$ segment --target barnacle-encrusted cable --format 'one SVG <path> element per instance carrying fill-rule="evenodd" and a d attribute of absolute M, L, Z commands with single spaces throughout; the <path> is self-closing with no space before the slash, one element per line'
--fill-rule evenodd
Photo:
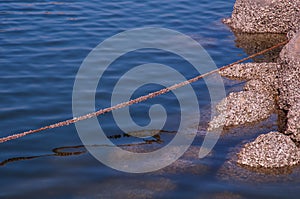
<path fill-rule="evenodd" d="M 190 84 L 199 80 L 214 73 L 224 70 L 227 68 L 231 67 L 236 64 L 238 64 L 263 54 L 284 45 L 289 42 L 288 41 L 288 40 L 285 41 L 277 44 L 267 49 L 263 50 L 259 52 L 242 59 L 230 64 L 201 75 L 195 77 L 185 81 L 175 84 L 171 86 L 142 96 L 122 103 L 106 108 L 78 117 L 70 119 L 53 124 L 36 129 L 27 131 L 20 133 L 14 134 L 6 137 L 0 138 L 0 143 L 7 142 L 7 141 L 17 139 L 27 135 L 40 132 L 45 130 L 50 129 L 56 128 L 69 125 L 77 122 L 80 121 L 99 116 L 100 115 L 128 106 L 145 101 L 148 99 L 164 94 L 168 92 L 184 86 Z"/>

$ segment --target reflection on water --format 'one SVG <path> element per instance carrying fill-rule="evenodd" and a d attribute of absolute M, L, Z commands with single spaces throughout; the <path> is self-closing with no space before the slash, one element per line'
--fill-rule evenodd
<path fill-rule="evenodd" d="M 27 129 L 32 129 L 72 117 L 72 90 L 76 73 L 80 65 L 89 52 L 102 41 L 124 30 L 145 26 L 169 28 L 191 36 L 205 48 L 219 67 L 235 61 L 246 56 L 244 52 L 251 54 L 282 40 L 280 35 L 264 38 L 260 35 L 233 35 L 225 25 L 221 23 L 221 19 L 230 16 L 235 0 L 223 0 L 213 1 L 209 0 L 193 1 L 185 0 L 163 1 L 159 0 L 143 1 L 120 1 L 102 0 L 53 2 L 49 1 L 0 1 L 1 24 L 0 29 L 0 66 L 1 70 L 0 87 L 1 98 L 0 109 L 0 129 L 1 137 L 13 132 L 21 132 Z M 222 181 L 215 176 L 226 160 L 229 148 L 237 145 L 243 140 L 249 140 L 258 134 L 278 129 L 275 119 L 255 126 L 248 132 L 243 131 L 246 127 L 232 129 L 225 132 L 210 155 L 203 159 L 197 157 L 210 116 L 208 112 L 202 111 L 201 116 L 200 129 L 193 145 L 182 158 L 162 170 L 149 174 L 133 175 L 119 172 L 104 166 L 87 153 L 81 142 L 73 125 L 53 130 L 49 133 L 32 135 L 16 141 L 0 144 L 1 158 L 0 176 L 1 198 L 36 198 L 42 196 L 48 198 L 132 198 L 136 197 L 143 198 L 238 198 L 242 197 L 253 198 L 264 197 L 268 194 L 281 194 L 282 198 L 288 196 L 283 191 L 289 191 L 299 195 L 299 186 L 295 183 L 286 186 L 284 179 L 277 187 L 270 183 L 258 184 L 262 190 L 269 189 L 266 193 L 260 193 L 251 185 L 237 185 Z M 164 53 L 149 53 L 131 54 L 115 63 L 115 67 L 108 71 L 108 83 L 98 88 L 97 108 L 110 106 L 109 94 L 112 90 L 112 84 L 124 68 L 138 65 L 145 62 L 165 64 L 179 69 L 188 78 L 196 75 L 183 59 Z M 160 148 L 174 137 L 177 123 L 177 115 L 173 114 L 165 131 L 155 135 L 150 133 L 144 138 L 135 133 L 132 138 L 117 129 L 108 114 L 102 119 L 112 142 L 126 150 L 138 152 Z M 193 83 L 200 105 L 207 106 L 210 100 L 203 81 Z M 227 91 L 241 89 L 243 85 L 227 80 L 226 85 Z M 149 120 L 147 112 L 140 111 L 137 118 L 141 124 L 146 124 Z M 175 113 L 172 96 L 164 96 L 165 104 Z M 273 60 L 277 57 L 270 54 L 268 59 Z M 255 172 L 249 171 L 248 176 L 255 176 Z M 229 176 L 231 169 L 223 171 Z M 265 58 L 261 57 L 257 61 L 261 61 Z"/>
<path fill-rule="evenodd" d="M 69 149 L 77 149 L 85 147 L 83 145 L 79 145 L 77 146 L 66 146 L 52 149 L 52 152 L 54 153 L 48 154 L 38 155 L 34 156 L 20 157 L 15 157 L 7 159 L 1 162 L 0 161 L 0 166 L 3 166 L 9 163 L 19 161 L 28 160 L 45 157 L 52 156 L 66 156 L 79 155 L 87 152 L 85 151 L 87 150 L 83 150 L 85 149 L 79 151 L 65 152 L 62 150 Z"/>
<path fill-rule="evenodd" d="M 143 150 L 142 144 L 143 145 L 150 145 L 155 143 L 159 144 L 163 143 L 163 139 L 162 141 L 161 138 L 160 134 L 163 133 L 169 133 L 174 134 L 174 132 L 163 131 L 159 131 L 161 133 L 159 134 L 153 134 L 153 132 L 157 133 L 158 131 L 156 130 L 151 130 L 147 131 L 143 130 L 143 131 L 119 134 L 108 136 L 109 139 L 115 139 L 126 138 L 135 136 L 148 137 L 144 139 L 143 138 L 143 142 L 136 143 L 122 144 L 117 145 L 118 147 L 127 148 L 130 150 L 132 147 L 136 147 L 141 150 Z M 87 152 L 84 145 L 78 145 L 76 146 L 64 146 L 52 149 L 53 153 L 40 155 L 21 157 L 15 157 L 9 158 L 1 162 L 0 161 L 0 166 L 3 166 L 9 163 L 15 162 L 18 161 L 28 160 L 52 156 L 74 156 L 83 154 Z M 89 147 L 112 147 L 113 145 L 109 146 L 105 145 L 93 145 Z M 148 135 L 153 135 L 151 136 Z"/>
<path fill-rule="evenodd" d="M 137 136 L 141 137 L 145 137 L 142 142 L 135 143 L 121 144 L 115 145 L 125 150 L 130 151 L 136 153 L 144 153 L 156 150 L 164 146 L 176 133 L 176 132 L 160 130 L 158 134 L 153 134 L 159 130 L 151 130 L 147 131 L 143 130 L 128 133 L 118 134 L 107 136 L 112 140 L 125 139 Z M 198 154 L 200 147 L 195 146 L 191 146 L 180 159 L 177 160 L 170 165 L 160 170 L 151 173 L 151 175 L 161 175 L 165 176 L 169 174 L 181 174 L 186 173 L 197 175 L 203 174 L 209 172 L 209 167 L 203 163 L 199 163 L 199 159 Z M 52 149 L 52 153 L 39 155 L 19 157 L 12 157 L 0 162 L 0 166 L 5 166 L 9 163 L 20 161 L 30 160 L 34 159 L 54 156 L 59 157 L 73 156 L 77 156 L 88 153 L 84 145 L 78 145 L 76 146 L 65 146 L 59 147 Z M 114 147 L 114 145 L 92 145 L 91 147 Z M 207 156 L 212 158 L 212 152 Z"/>

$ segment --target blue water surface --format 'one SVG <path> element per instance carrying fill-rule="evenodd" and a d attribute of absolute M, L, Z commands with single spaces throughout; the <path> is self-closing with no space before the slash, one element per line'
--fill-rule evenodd
<path fill-rule="evenodd" d="M 1 96 L 0 111 L 0 137 L 37 128 L 67 119 L 72 118 L 72 90 L 77 72 L 82 62 L 91 50 L 104 40 L 116 34 L 129 29 L 144 27 L 156 27 L 173 29 L 189 36 L 201 44 L 211 56 L 218 67 L 228 64 L 245 56 L 243 49 L 236 47 L 234 34 L 220 20 L 231 15 L 234 0 L 203 0 L 137 1 L 95 0 L 85 1 L 81 0 L 75 1 L 21 0 L 9 1 L 1 0 L 0 5 L 0 92 Z M 140 174 L 130 174 L 117 171 L 105 166 L 84 150 L 74 124 L 35 134 L 0 144 L 0 161 L 4 161 L 0 167 L 0 196 L 4 198 L 152 198 L 221 198 L 225 197 L 232 198 L 291 198 L 299 193 L 299 183 L 291 181 L 286 186 L 284 181 L 255 184 L 250 182 L 238 183 L 233 180 L 225 181 L 217 173 L 227 159 L 230 148 L 242 142 L 243 136 L 219 142 L 212 155 L 205 159 L 192 162 L 197 165 L 194 173 L 183 165 L 156 173 Z M 96 109 L 109 106 L 113 82 L 117 81 L 125 68 L 149 62 L 154 62 L 183 67 L 181 72 L 189 79 L 197 73 L 190 69 L 189 63 L 177 56 L 164 52 L 150 50 L 134 52 L 123 57 L 108 70 L 104 85 L 98 87 L 96 97 Z M 131 108 L 133 120 L 140 125 L 147 125 L 149 118 L 147 112 L 151 104 L 159 103 L 167 107 L 171 118 L 163 130 L 171 135 L 176 129 L 179 121 L 178 114 L 178 103 L 170 93 Z M 115 144 L 128 144 L 141 143 L 139 139 L 127 137 L 115 124 L 111 114 L 97 119 Z M 192 85 L 199 91 L 198 96 L 200 107 L 208 107 L 210 99 L 204 82 L 200 81 Z M 155 84 L 149 84 L 139 89 L 133 94 L 133 98 L 162 88 Z M 53 148 L 77 146 L 79 147 L 63 148 L 62 151 L 71 153 L 59 153 Z M 196 148 L 202 143 L 200 138 L 194 142 Z M 161 137 L 166 143 L 170 140 L 170 136 Z M 269 129 L 277 129 L 276 124 L 271 123 Z M 230 90 L 233 84 L 225 86 Z"/>

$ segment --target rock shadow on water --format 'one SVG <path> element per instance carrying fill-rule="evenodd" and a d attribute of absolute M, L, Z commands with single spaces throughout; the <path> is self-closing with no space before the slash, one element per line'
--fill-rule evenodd
<path fill-rule="evenodd" d="M 247 140 L 252 139 L 263 133 L 269 132 L 272 131 L 276 131 L 278 128 L 278 115 L 274 113 L 270 115 L 270 117 L 264 120 L 256 122 L 248 123 L 242 125 L 225 127 L 223 129 L 220 139 L 221 140 L 228 142 L 232 141 L 236 141 L 239 143 L 243 140 Z"/>
<path fill-rule="evenodd" d="M 280 34 L 264 33 L 256 34 L 242 33 L 234 32 L 236 45 L 238 48 L 242 48 L 244 52 L 248 55 L 250 55 L 254 54 L 271 47 L 279 43 L 284 42 L 287 38 L 285 34 Z M 261 56 L 260 56 L 253 58 L 254 62 L 259 62 L 257 63 L 266 62 L 276 62 L 282 49 L 282 47 L 275 49 L 268 52 Z"/>

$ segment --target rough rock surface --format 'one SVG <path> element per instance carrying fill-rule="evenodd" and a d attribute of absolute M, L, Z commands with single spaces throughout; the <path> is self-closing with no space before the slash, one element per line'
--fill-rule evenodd
<path fill-rule="evenodd" d="M 300 102 L 300 46 L 300 30 L 295 36 L 283 49 L 280 54 L 280 58 L 278 67 L 279 77 L 279 104 L 280 108 L 287 110 L 294 104 Z"/>
<path fill-rule="evenodd" d="M 297 142 L 300 142 L 300 102 L 294 104 L 290 109 L 287 116 L 287 129 L 285 133 L 289 135 L 290 135 L 291 138 Z"/>
<path fill-rule="evenodd" d="M 288 34 L 293 35 L 300 23 L 300 0 L 261 0 L 236 0 L 231 18 L 223 20 L 227 24 L 234 30 L 241 32 L 252 33 L 287 33 L 290 31 L 292 31 Z"/>
<path fill-rule="evenodd" d="M 219 72 L 219 74 L 225 77 L 236 79 L 251 80 L 255 79 L 260 81 L 266 85 L 272 85 L 273 88 L 275 86 L 277 81 L 275 79 L 278 74 L 278 70 L 277 68 L 279 67 L 277 63 L 246 63 L 244 64 L 239 64 L 233 65 L 233 66 Z"/>
<path fill-rule="evenodd" d="M 271 114 L 275 107 L 274 101 L 271 94 L 266 93 L 262 93 L 251 91 L 243 91 L 239 92 L 235 92 L 231 93 L 217 105 L 216 109 L 220 114 L 214 118 L 209 124 L 208 130 L 211 131 L 214 129 L 217 129 L 224 126 L 232 126 L 259 121 L 260 120 L 268 118 Z"/>
<path fill-rule="evenodd" d="M 283 49 L 280 54 L 278 69 L 279 75 L 278 74 L 279 97 L 279 107 L 284 110 L 288 111 L 287 118 L 287 128 L 285 134 L 289 135 L 293 140 L 299 143 L 300 141 L 300 112 L 299 114 L 300 108 L 300 75 L 300 31 L 295 34 L 295 35 Z"/>
<path fill-rule="evenodd" d="M 246 183 L 247 185 L 252 184 L 256 186 L 259 185 L 266 185 L 266 183 L 275 183 L 280 184 L 285 183 L 290 184 L 288 183 L 299 184 L 300 182 L 300 166 L 296 165 L 291 167 L 269 168 L 259 167 L 261 168 L 251 167 L 246 165 L 242 165 L 237 163 L 238 158 L 238 154 L 244 142 L 243 142 L 229 150 L 227 159 L 217 172 L 216 176 L 219 180 L 230 184 L 231 183 L 236 184 L 242 183 Z"/>
<path fill-rule="evenodd" d="M 244 87 L 245 91 L 239 92 L 235 92 L 231 93 L 217 105 L 216 109 L 220 114 L 214 118 L 209 124 L 208 130 L 211 131 L 214 129 L 217 129 L 223 126 L 233 126 L 260 121 L 269 117 L 275 108 L 275 103 L 273 97 L 277 91 L 276 82 L 277 71 L 277 63 L 248 63 L 244 64 L 237 64 L 219 72 L 220 75 L 233 79 L 238 79 L 249 80 Z"/>
<path fill-rule="evenodd" d="M 280 120 L 280 124 L 281 133 L 277 132 L 273 132 L 260 136 L 254 141 L 245 145 L 238 154 L 237 162 L 241 165 L 254 168 L 264 169 L 275 168 L 282 168 L 295 165 L 300 162 L 300 149 L 296 146 L 300 144 L 300 51 L 300 0 L 288 1 L 290 0 L 236 0 L 232 17 L 224 20 L 237 34 L 246 33 L 285 33 L 290 40 L 288 44 L 283 48 L 276 63 L 255 63 L 239 64 L 220 72 L 221 75 L 230 78 L 248 80 L 244 87 L 245 92 L 257 94 L 255 96 L 247 95 L 245 99 L 237 94 L 231 94 L 218 105 L 217 109 L 221 114 L 209 124 L 213 127 L 222 122 L 226 125 L 229 124 L 240 124 L 249 121 L 256 121 L 255 117 L 267 117 L 268 108 L 275 106 L 273 96 L 278 95 L 278 104 L 283 116 Z M 273 102 L 261 102 L 262 98 L 264 100 L 273 100 Z M 246 110 L 250 112 L 247 114 L 241 114 Z M 249 42 L 246 38 L 245 43 Z M 254 103 L 260 103 L 256 106 Z"/>
<path fill-rule="evenodd" d="M 261 135 L 257 137 L 254 141 L 245 145 L 239 153 L 237 162 L 240 164 L 249 166 L 254 167 L 277 168 L 295 165 L 299 163 L 300 159 L 300 151 L 293 141 L 287 136 L 281 133 L 277 132 L 269 132 L 271 133 Z"/>
<path fill-rule="evenodd" d="M 249 80 L 244 86 L 244 90 L 247 91 L 251 91 L 255 92 L 264 93 L 266 95 L 272 95 L 272 96 L 276 94 L 276 92 L 275 87 L 274 87 L 270 84 L 264 83 L 263 81 L 255 79 L 251 80 Z"/>

